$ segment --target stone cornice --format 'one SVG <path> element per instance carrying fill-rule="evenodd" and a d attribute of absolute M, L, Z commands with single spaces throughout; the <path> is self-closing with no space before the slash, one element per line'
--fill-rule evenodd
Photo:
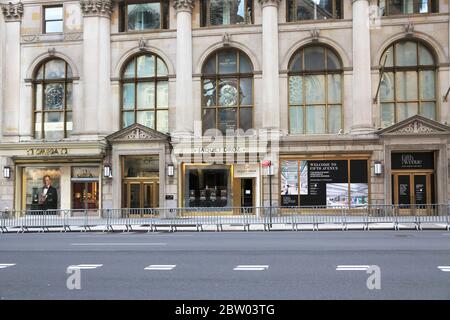
<path fill-rule="evenodd" d="M 270 6 L 274 6 L 278 7 L 278 6 L 281 1 L 282 0 L 258 0 L 261 5 L 261 7 Z"/>
<path fill-rule="evenodd" d="M 21 20 L 23 13 L 23 6 L 22 2 L 17 2 L 19 3 L 14 4 L 11 2 L 7 3 L 9 4 L 1 4 L 0 7 L 3 14 L 6 22 L 11 21 L 21 21 Z"/>
<path fill-rule="evenodd" d="M 110 18 L 113 11 L 113 1 L 111 0 L 80 0 L 80 4 L 81 10 L 84 16 L 101 16 Z"/>
<path fill-rule="evenodd" d="M 185 11 L 192 12 L 193 9 L 195 5 L 195 0 L 174 0 L 173 7 L 178 11 Z"/>

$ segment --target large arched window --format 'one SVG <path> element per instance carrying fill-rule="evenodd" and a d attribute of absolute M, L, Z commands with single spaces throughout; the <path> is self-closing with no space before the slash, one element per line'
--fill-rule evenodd
<path fill-rule="evenodd" d="M 297 51 L 293 56 L 289 65 L 289 132 L 292 134 L 316 134 L 337 133 L 343 127 L 342 114 L 342 65 L 340 59 L 334 51 L 327 47 L 323 46 L 308 46 Z"/>
<path fill-rule="evenodd" d="M 232 130 L 241 129 L 245 131 L 253 127 L 253 68 L 249 58 L 242 52 L 236 49 L 228 49 L 219 51 L 211 55 L 204 64 L 202 72 L 202 86 L 203 90 L 202 101 L 203 132 L 209 129 L 217 129 L 225 134 L 227 130 Z"/>
<path fill-rule="evenodd" d="M 437 68 L 433 54 L 426 46 L 419 42 L 408 40 L 394 43 L 386 50 L 381 59 L 381 64 L 384 65 L 380 89 L 381 119 L 381 123 L 382 127 L 386 127 L 417 114 L 424 116 L 431 119 L 436 119 L 436 70 Z"/>
<path fill-rule="evenodd" d="M 128 63 L 123 70 L 121 81 L 121 93 L 122 97 L 121 102 L 122 127 L 124 128 L 136 123 L 138 123 L 164 133 L 168 133 L 168 71 L 166 66 L 162 59 L 153 54 L 146 54 L 134 57 Z"/>
<path fill-rule="evenodd" d="M 72 98 L 73 86 L 72 71 L 69 65 L 63 59 L 55 58 L 42 63 L 35 74 L 33 81 L 34 87 L 34 112 L 33 116 L 34 128 L 34 136 L 36 139 L 57 140 L 67 137 L 72 132 L 72 116 L 73 96 Z"/>

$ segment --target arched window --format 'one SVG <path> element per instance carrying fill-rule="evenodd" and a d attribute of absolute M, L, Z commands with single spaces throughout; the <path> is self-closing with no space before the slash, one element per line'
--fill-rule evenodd
<path fill-rule="evenodd" d="M 128 63 L 123 70 L 121 80 L 121 103 L 122 127 L 124 128 L 136 123 L 138 123 L 164 133 L 168 133 L 168 71 L 166 66 L 162 59 L 153 54 L 146 54 L 134 57 Z"/>
<path fill-rule="evenodd" d="M 233 130 L 242 129 L 244 132 L 253 127 L 253 68 L 249 58 L 242 52 L 236 49 L 218 51 L 210 56 L 203 66 L 202 75 L 202 86 L 203 90 L 202 101 L 203 132 L 209 129 L 217 129 L 225 134 L 227 130 Z"/>
<path fill-rule="evenodd" d="M 73 86 L 72 71 L 69 65 L 63 59 L 55 58 L 42 63 L 35 74 L 33 81 L 34 87 L 34 112 L 33 116 L 34 128 L 34 136 L 36 139 L 57 140 L 65 138 L 71 133 L 72 129 Z"/>
<path fill-rule="evenodd" d="M 322 46 L 308 46 L 297 51 L 293 56 L 289 65 L 289 132 L 292 134 L 314 134 L 337 133 L 343 127 L 342 114 L 342 65 L 340 59 L 336 53 L 328 47 Z"/>
<path fill-rule="evenodd" d="M 436 71 L 437 67 L 435 61 L 434 56 L 428 48 L 419 42 L 409 40 L 395 43 L 388 48 L 383 55 L 380 62 L 384 67 L 380 88 L 381 122 L 382 127 L 386 127 L 417 114 L 424 116 L 431 119 L 436 119 Z"/>

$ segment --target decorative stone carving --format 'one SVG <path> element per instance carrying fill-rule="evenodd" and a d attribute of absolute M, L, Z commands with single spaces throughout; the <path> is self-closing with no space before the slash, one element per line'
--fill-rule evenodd
<path fill-rule="evenodd" d="M 173 7 L 178 11 L 187 11 L 192 12 L 193 9 L 195 5 L 195 0 L 174 0 Z"/>
<path fill-rule="evenodd" d="M 311 40 L 313 42 L 317 42 L 319 41 L 320 31 L 319 29 L 315 27 L 316 28 L 314 28 L 310 30 Z"/>
<path fill-rule="evenodd" d="M 48 54 L 51 58 L 52 57 L 55 55 L 56 51 L 56 49 L 54 48 L 50 48 L 52 49 L 48 49 Z"/>
<path fill-rule="evenodd" d="M 147 140 L 152 139 L 152 136 L 147 133 L 139 128 L 136 128 L 126 135 L 126 139 L 129 140 Z"/>
<path fill-rule="evenodd" d="M 139 50 L 144 51 L 146 50 L 146 41 L 145 39 L 141 37 L 139 40 L 138 44 Z"/>
<path fill-rule="evenodd" d="M 106 138 L 110 143 L 119 142 L 157 142 L 168 141 L 169 137 L 165 134 L 136 123 L 128 127 L 120 130 L 110 135 Z"/>
<path fill-rule="evenodd" d="M 405 24 L 404 27 L 405 36 L 409 37 L 413 36 L 414 32 L 414 25 L 411 21 L 409 22 L 407 23 L 409 24 Z"/>
<path fill-rule="evenodd" d="M 14 4 L 11 2 L 7 3 L 9 4 L 2 4 L 1 6 L 1 10 L 4 16 L 5 21 L 20 21 L 22 17 L 23 13 L 23 6 L 22 2 L 17 2 L 19 3 Z"/>
<path fill-rule="evenodd" d="M 416 120 L 412 122 L 406 126 L 401 128 L 394 132 L 397 134 L 421 134 L 434 133 L 438 132 L 435 129 L 428 126 Z"/>
<path fill-rule="evenodd" d="M 38 35 L 25 35 L 23 36 L 22 37 L 22 41 L 27 43 L 38 42 L 40 40 Z"/>
<path fill-rule="evenodd" d="M 113 1 L 111 0 L 80 0 L 80 4 L 81 10 L 84 16 L 102 16 L 110 18 L 113 10 Z"/>
<path fill-rule="evenodd" d="M 229 46 L 230 44 L 231 39 L 231 35 L 230 34 L 226 32 L 227 33 L 224 33 L 222 38 L 222 42 L 224 46 Z"/>
<path fill-rule="evenodd" d="M 262 7 L 269 5 L 275 6 L 279 7 L 278 6 L 281 1 L 282 0 L 259 0 L 259 4 L 260 3 Z"/>
<path fill-rule="evenodd" d="M 65 33 L 64 35 L 64 39 L 65 41 L 69 41 L 82 40 L 83 36 L 83 33 L 79 32 L 74 32 L 76 33 Z"/>

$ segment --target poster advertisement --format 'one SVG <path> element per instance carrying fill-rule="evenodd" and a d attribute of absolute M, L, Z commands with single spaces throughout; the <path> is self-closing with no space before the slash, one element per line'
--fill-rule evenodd
<path fill-rule="evenodd" d="M 360 206 L 367 205 L 368 201 L 368 165 L 367 160 L 346 160 L 287 160 L 282 162 L 282 172 L 281 176 L 282 188 L 282 206 L 288 206 L 313 207 L 311 206 L 325 207 Z"/>

